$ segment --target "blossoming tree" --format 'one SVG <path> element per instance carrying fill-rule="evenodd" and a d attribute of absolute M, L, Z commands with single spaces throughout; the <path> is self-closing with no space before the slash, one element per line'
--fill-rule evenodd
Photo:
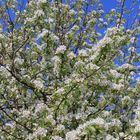
<path fill-rule="evenodd" d="M 137 42 L 140 31 L 139 24 L 139 16 L 137 13 L 130 26 L 127 19 L 132 18 L 133 6 L 139 2 L 133 0 L 132 7 L 127 10 L 125 6 L 126 0 L 118 1 L 119 8 L 112 9 L 109 13 L 105 14 L 101 3 L 97 0 L 29 0 L 23 8 L 25 1 L 7 0 L 1 0 L 0 3 L 0 139 L 3 140 L 91 140 L 140 140 L 140 80 L 135 78 L 139 71 L 139 67 L 134 65 L 139 61 L 138 46 Z"/>

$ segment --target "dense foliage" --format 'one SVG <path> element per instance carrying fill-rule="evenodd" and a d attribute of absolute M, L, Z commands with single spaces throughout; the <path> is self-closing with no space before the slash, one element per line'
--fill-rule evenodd
<path fill-rule="evenodd" d="M 139 22 L 139 13 L 132 19 L 133 6 L 139 3 L 134 0 L 128 11 L 125 5 L 125 0 L 118 1 L 118 8 L 112 10 L 108 13 L 104 13 L 102 4 L 97 0 L 67 0 L 63 1 L 29 0 L 24 8 L 24 1 L 8 0 L 6 1 L 2 0 L 0 3 L 0 139 L 3 140 L 91 140 L 140 140 L 140 81 L 137 75 L 139 71 L 139 67 L 135 65 L 140 59 L 138 51 L 138 40 L 140 31 Z M 128 23 L 128 18 L 133 22 Z"/>

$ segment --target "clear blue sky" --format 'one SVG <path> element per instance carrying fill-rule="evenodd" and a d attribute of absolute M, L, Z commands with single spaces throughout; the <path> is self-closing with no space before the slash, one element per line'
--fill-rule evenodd
<path fill-rule="evenodd" d="M 117 6 L 117 2 L 116 1 L 118 0 L 99 0 L 103 3 L 104 9 L 107 13 L 110 9 L 117 7 L 115 6 Z"/>

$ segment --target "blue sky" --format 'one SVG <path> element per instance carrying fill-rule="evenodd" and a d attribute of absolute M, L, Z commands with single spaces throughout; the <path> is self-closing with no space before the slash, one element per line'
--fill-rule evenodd
<path fill-rule="evenodd" d="M 104 7 L 105 12 L 107 12 L 111 9 L 116 7 L 117 5 L 117 4 L 116 0 L 100 0 L 102 3 Z"/>
<path fill-rule="evenodd" d="M 109 11 L 111 8 L 115 8 L 117 5 L 117 0 L 100 0 L 104 7 L 105 11 Z M 135 1 L 133 0 L 126 0 L 125 3 L 125 5 L 129 8 L 130 8 L 132 1 Z M 136 6 L 134 6 L 135 10 L 136 8 L 137 10 L 140 5 L 140 2 L 138 2 Z"/>

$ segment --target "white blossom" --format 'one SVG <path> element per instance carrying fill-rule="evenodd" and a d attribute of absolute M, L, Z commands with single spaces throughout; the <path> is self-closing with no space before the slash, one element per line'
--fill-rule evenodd
<path fill-rule="evenodd" d="M 129 96 L 125 96 L 122 98 L 122 102 L 129 101 L 131 101 L 131 98 Z"/>
<path fill-rule="evenodd" d="M 33 82 L 36 88 L 37 87 L 38 89 L 42 89 L 44 86 L 43 81 L 41 79 L 37 79 L 33 81 Z"/>
<path fill-rule="evenodd" d="M 22 118 L 23 117 L 27 118 L 30 117 L 30 111 L 28 110 L 23 110 L 22 114 Z"/>
<path fill-rule="evenodd" d="M 56 93 L 61 94 L 65 91 L 64 88 L 59 88 L 56 92 Z"/>
<path fill-rule="evenodd" d="M 131 52 L 135 52 L 136 50 L 136 48 L 134 47 L 130 47 L 128 50 Z"/>
<path fill-rule="evenodd" d="M 62 45 L 61 45 L 57 48 L 56 53 L 57 54 L 61 54 L 59 53 L 63 54 L 64 54 L 64 53 L 66 50 L 66 46 Z"/>
<path fill-rule="evenodd" d="M 34 17 L 36 18 L 42 16 L 44 16 L 44 11 L 42 10 L 36 10 L 35 13 Z"/>
<path fill-rule="evenodd" d="M 46 0 L 38 0 L 37 4 L 46 3 Z"/>
<path fill-rule="evenodd" d="M 133 44 L 135 41 L 135 37 L 132 37 L 130 40 L 131 43 Z"/>
<path fill-rule="evenodd" d="M 116 12 L 116 9 L 111 9 L 111 13 L 112 11 L 113 13 Z"/>
<path fill-rule="evenodd" d="M 45 110 L 46 110 L 47 107 L 46 104 L 42 103 L 38 103 L 35 108 L 35 113 L 41 112 Z"/>
<path fill-rule="evenodd" d="M 122 132 L 120 132 L 119 135 L 122 139 L 123 138 L 125 137 L 125 134 Z"/>
<path fill-rule="evenodd" d="M 78 136 L 79 132 L 75 130 L 74 130 L 72 131 L 71 131 L 67 133 L 66 134 L 66 140 L 76 140 L 77 138 L 77 134 Z"/>
<path fill-rule="evenodd" d="M 72 52 L 71 52 L 67 55 L 69 59 L 72 59 L 76 57 L 76 55 Z"/>
<path fill-rule="evenodd" d="M 82 57 L 88 56 L 87 51 L 87 50 L 82 49 L 80 50 L 79 51 L 79 56 L 84 56 Z"/>
<path fill-rule="evenodd" d="M 115 138 L 109 134 L 107 134 L 107 137 L 106 135 L 105 140 L 120 140 Z"/>
<path fill-rule="evenodd" d="M 57 129 L 61 131 L 65 130 L 65 126 L 61 124 L 57 126 Z"/>
<path fill-rule="evenodd" d="M 44 37 L 48 32 L 49 34 L 49 31 L 44 29 L 41 33 L 38 34 L 37 39 Z"/>
<path fill-rule="evenodd" d="M 20 65 L 22 65 L 24 63 L 24 59 L 18 58 L 17 58 L 13 61 L 16 63 Z"/>
<path fill-rule="evenodd" d="M 110 72 L 110 74 L 117 78 L 119 78 L 121 76 L 120 72 L 119 74 L 116 70 L 111 69 Z"/>
<path fill-rule="evenodd" d="M 61 60 L 58 56 L 54 56 L 52 59 L 52 61 L 54 64 L 54 69 L 53 70 L 55 74 L 59 75 L 60 66 L 61 62 Z"/>
<path fill-rule="evenodd" d="M 58 136 L 53 136 L 53 140 L 62 140 L 64 139 Z"/>
<path fill-rule="evenodd" d="M 59 37 L 53 33 L 50 34 L 52 35 L 50 35 L 53 41 L 57 43 L 59 43 Z"/>
<path fill-rule="evenodd" d="M 134 68 L 134 66 L 130 64 L 126 63 L 121 66 L 117 68 L 120 69 L 130 69 L 130 70 Z"/>
<path fill-rule="evenodd" d="M 40 136 L 45 137 L 47 134 L 47 130 L 43 128 L 39 127 L 33 134 L 34 137 Z"/>
<path fill-rule="evenodd" d="M 98 70 L 99 68 L 100 67 L 94 64 L 90 63 L 86 65 L 86 69 L 94 70 Z"/>
<path fill-rule="evenodd" d="M 112 83 L 111 85 L 114 90 L 121 90 L 124 86 L 125 85 L 121 84 Z"/>
<path fill-rule="evenodd" d="M 99 18 L 99 21 L 101 22 L 105 21 L 101 18 Z"/>

